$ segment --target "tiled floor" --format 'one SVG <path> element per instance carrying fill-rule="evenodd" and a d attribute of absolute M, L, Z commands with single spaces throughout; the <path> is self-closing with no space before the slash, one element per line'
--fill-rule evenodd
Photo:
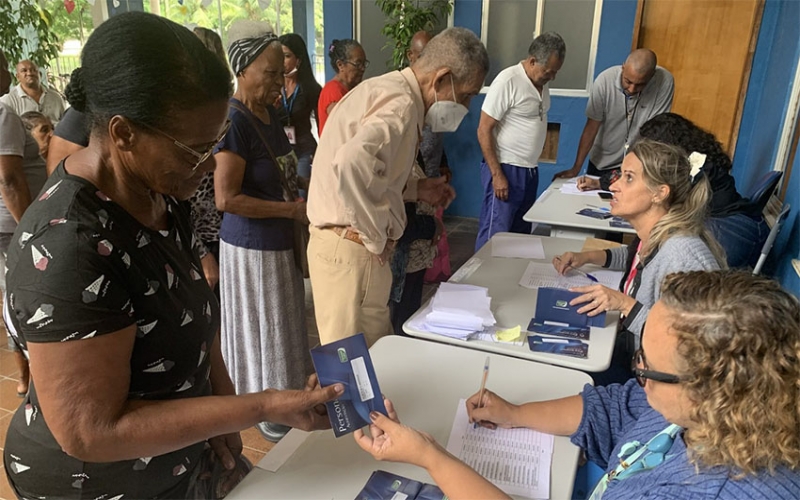
<path fill-rule="evenodd" d="M 12 352 L 3 346 L 0 350 L 0 458 L 2 454 L 2 448 L 5 444 L 6 434 L 11 418 L 21 401 L 16 392 L 19 375 Z M 445 217 L 445 223 L 450 247 L 451 267 L 454 272 L 473 255 L 478 224 L 476 219 L 453 217 Z M 244 448 L 243 453 L 254 465 L 275 445 L 263 439 L 256 428 L 251 428 L 241 433 Z M 318 345 L 319 341 L 315 324 L 310 290 L 307 285 L 306 302 L 306 309 L 309 343 L 311 347 Z M 0 500 L 12 500 L 16 498 L 7 481 L 4 471 L 0 471 Z M 424 301 L 435 292 L 437 285 L 425 285 Z M 5 338 L 5 331 L 0 321 L 0 339 Z"/>

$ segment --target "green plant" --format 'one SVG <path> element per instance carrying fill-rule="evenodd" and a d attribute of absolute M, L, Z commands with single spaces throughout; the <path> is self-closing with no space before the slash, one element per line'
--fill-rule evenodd
<path fill-rule="evenodd" d="M 36 0 L 0 0 L 0 39 L 2 43 L 2 49 L 10 65 L 16 65 L 20 60 L 29 59 L 41 68 L 47 67 L 48 63 L 57 56 L 59 49 L 57 36 L 51 31 L 52 17 L 49 12 L 41 8 Z"/>
<path fill-rule="evenodd" d="M 387 68 L 392 69 L 400 69 L 407 65 L 406 51 L 414 34 L 421 30 L 431 30 L 451 12 L 453 7 L 451 0 L 375 0 L 378 6 L 387 18 L 386 23 L 380 32 L 387 37 L 387 43 L 385 47 L 392 49 L 392 57 L 387 62 Z"/>

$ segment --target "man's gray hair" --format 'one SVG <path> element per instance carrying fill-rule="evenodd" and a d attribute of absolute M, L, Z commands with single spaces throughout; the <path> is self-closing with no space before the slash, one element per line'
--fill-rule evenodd
<path fill-rule="evenodd" d="M 453 27 L 445 30 L 430 40 L 413 67 L 424 72 L 437 70 L 446 67 L 452 71 L 454 80 L 462 82 L 469 81 L 477 76 L 486 74 L 489 69 L 489 57 L 486 49 L 478 37 L 470 30 L 460 27 Z"/>
<path fill-rule="evenodd" d="M 558 33 L 552 32 L 546 32 L 535 38 L 529 47 L 528 54 L 534 58 L 538 64 L 546 65 L 552 54 L 556 53 L 559 60 L 563 61 L 566 53 L 566 46 L 564 40 Z"/>

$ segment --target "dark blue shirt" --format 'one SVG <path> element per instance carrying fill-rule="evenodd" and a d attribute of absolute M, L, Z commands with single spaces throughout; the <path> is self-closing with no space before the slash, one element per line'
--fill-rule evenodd
<path fill-rule="evenodd" d="M 766 471 L 739 479 L 732 478 L 734 472 L 724 467 L 705 468 L 701 466 L 698 472 L 688 459 L 687 450 L 681 433 L 676 438 L 665 462 L 651 470 L 631 476 L 623 480 L 610 481 L 602 500 L 623 499 L 707 499 L 790 500 L 800 498 L 800 471 L 794 471 L 782 466 L 777 468 L 773 476 Z M 619 463 L 617 456 L 623 444 L 636 440 L 644 444 L 671 424 L 659 413 L 649 406 L 645 392 L 632 378 L 624 385 L 613 384 L 605 387 L 585 386 L 582 394 L 584 407 L 583 417 L 578 429 L 571 439 L 574 444 L 586 450 L 587 457 L 608 471 L 614 469 Z"/>
<path fill-rule="evenodd" d="M 242 194 L 263 200 L 277 202 L 285 202 L 280 171 L 274 163 L 268 150 L 258 132 L 254 127 L 254 122 L 259 127 L 262 136 L 267 140 L 275 155 L 280 158 L 293 152 L 274 109 L 268 107 L 271 123 L 267 125 L 249 111 L 243 112 L 235 108 L 233 103 L 246 110 L 245 105 L 232 97 L 229 112 L 231 128 L 217 147 L 217 151 L 226 150 L 236 154 L 245 160 L 246 164 L 241 188 Z M 276 251 L 292 249 L 293 245 L 293 220 L 288 218 L 250 218 L 224 212 L 220 233 L 220 239 L 229 244 L 247 249 Z"/>

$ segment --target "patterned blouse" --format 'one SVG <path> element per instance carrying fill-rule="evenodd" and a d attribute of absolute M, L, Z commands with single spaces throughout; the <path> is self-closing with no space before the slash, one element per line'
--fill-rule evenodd
<path fill-rule="evenodd" d="M 138 325 L 130 361 L 129 400 L 168 400 L 211 394 L 209 351 L 219 326 L 219 306 L 203 275 L 186 205 L 166 197 L 170 229 L 157 232 L 144 226 L 85 179 L 67 174 L 62 163 L 48 180 L 39 198 L 25 212 L 9 249 L 5 317 L 10 332 L 26 353 L 30 342 L 78 342 Z M 203 449 L 203 442 L 164 455 L 110 463 L 87 463 L 65 454 L 51 433 L 37 396 L 35 380 L 31 380 L 29 394 L 11 420 L 4 451 L 4 462 L 8 477 L 20 496 L 30 498 L 118 499 L 123 498 L 175 498 L 183 495 Z"/>

